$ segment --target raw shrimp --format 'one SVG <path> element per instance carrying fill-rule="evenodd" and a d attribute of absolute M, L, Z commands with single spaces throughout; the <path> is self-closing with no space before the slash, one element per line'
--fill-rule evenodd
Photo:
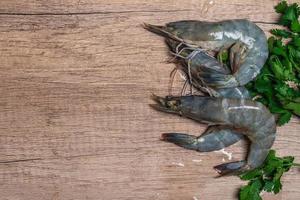
<path fill-rule="evenodd" d="M 195 54 L 195 49 L 187 46 L 174 40 L 167 38 L 167 43 L 171 50 L 175 54 L 180 58 L 184 58 L 191 57 L 191 59 L 187 59 L 179 60 L 182 64 L 178 66 L 184 73 L 191 85 L 205 93 L 207 93 L 211 96 L 217 97 L 234 98 L 250 98 L 250 94 L 246 88 L 242 86 L 231 88 L 217 88 L 213 85 L 208 83 L 213 83 L 224 80 L 224 78 L 230 77 L 232 73 L 231 71 L 227 66 L 220 63 L 217 59 L 200 49 L 200 51 Z M 211 127 L 206 131 L 211 133 L 218 134 L 218 138 L 222 140 L 223 143 L 219 143 L 219 147 L 222 148 L 235 143 L 244 138 L 243 135 L 236 131 L 231 129 L 224 129 L 224 127 Z M 193 62 L 198 60 L 199 58 L 201 62 Z M 215 149 L 217 146 L 211 146 Z"/>
<path fill-rule="evenodd" d="M 206 152 L 218 150 L 230 145 L 239 140 L 238 133 L 241 133 L 249 139 L 251 143 L 249 154 L 246 160 L 222 164 L 214 167 L 221 174 L 236 172 L 252 169 L 260 166 L 264 161 L 275 139 L 276 133 L 276 127 L 275 118 L 263 104 L 247 99 L 233 99 L 202 96 L 192 96 L 170 97 L 163 98 L 157 96 L 153 96 L 153 100 L 155 100 L 157 104 L 151 104 L 152 107 L 157 110 L 169 113 L 177 114 L 197 121 L 203 123 L 213 124 L 199 137 L 180 133 L 166 133 L 162 135 L 162 139 L 166 141 L 171 142 L 182 147 L 202 152 Z M 231 135 L 229 141 L 227 135 L 228 130 Z M 232 132 L 236 132 L 236 138 L 233 138 Z"/>
<path fill-rule="evenodd" d="M 245 19 L 237 19 L 235 20 L 228 20 L 217 22 L 208 22 L 191 20 L 172 22 L 165 25 L 167 26 L 157 26 L 148 24 L 144 24 L 145 28 L 151 31 L 161 35 L 169 39 L 167 42 L 169 46 L 174 47 L 172 42 L 181 43 L 188 46 L 191 52 L 184 56 L 176 50 L 178 45 L 172 50 L 175 52 L 185 60 L 192 69 L 194 65 L 202 65 L 207 57 L 208 56 L 207 51 L 221 52 L 222 50 L 230 48 L 230 61 L 231 73 L 227 72 L 216 74 L 214 78 L 206 79 L 201 73 L 197 74 L 198 79 L 203 79 L 206 85 L 215 87 L 216 88 L 224 88 L 242 86 L 252 80 L 258 75 L 268 56 L 268 48 L 266 36 L 262 30 L 255 24 Z"/>
<path fill-rule="evenodd" d="M 211 96 L 219 97 L 234 98 L 251 98 L 251 96 L 247 89 L 243 86 L 227 88 L 217 88 L 208 83 L 215 83 L 224 80 L 224 77 L 228 77 L 231 76 L 231 72 L 226 65 L 221 63 L 215 58 L 211 56 L 204 52 L 200 52 L 202 53 L 196 56 L 201 60 L 201 65 L 199 62 L 191 64 L 185 62 L 181 62 L 181 65 L 178 65 L 178 68 L 185 73 L 185 75 L 189 81 L 192 86 L 202 91 L 203 92 L 207 93 Z M 187 53 L 181 50 L 182 54 Z M 189 51 L 189 48 L 185 50 Z"/>

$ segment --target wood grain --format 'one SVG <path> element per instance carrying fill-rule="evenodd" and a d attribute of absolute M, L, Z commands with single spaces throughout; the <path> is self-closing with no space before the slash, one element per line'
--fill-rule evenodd
<path fill-rule="evenodd" d="M 227 200 L 236 199 L 236 192 L 243 183 L 236 177 L 217 178 L 211 167 L 229 159 L 221 153 L 199 153 L 182 149 L 159 140 L 160 133 L 173 131 L 200 134 L 206 127 L 189 120 L 153 111 L 149 107 L 151 92 L 165 96 L 168 91 L 169 74 L 174 66 L 165 62 L 168 58 L 167 50 L 161 38 L 144 30 L 141 26 L 142 21 L 157 24 L 183 19 L 198 19 L 210 21 L 235 18 L 247 18 L 254 21 L 267 32 L 272 27 L 278 16 L 273 12 L 273 7 L 278 1 L 263 0 L 251 1 L 214 1 L 186 0 L 178 1 L 112 0 L 108 2 L 101 0 L 70 0 L 64 1 L 52 0 L 42 1 L 26 0 L 0 0 L 0 7 L 0 111 L 0 199 L 11 200 L 21 200 L 116 199 L 197 199 L 202 200 L 223 199 Z M 282 155 L 294 155 L 300 162 L 299 119 L 294 118 L 288 125 L 279 128 L 275 148 Z M 264 199 L 275 200 L 300 200 L 300 181 L 299 170 L 293 169 L 284 177 L 283 192 L 277 195 L 264 195 Z M 239 142 L 226 150 L 233 153 L 233 159 L 237 160 L 245 156 L 245 142 Z M 182 82 L 177 78 L 177 90 Z"/>

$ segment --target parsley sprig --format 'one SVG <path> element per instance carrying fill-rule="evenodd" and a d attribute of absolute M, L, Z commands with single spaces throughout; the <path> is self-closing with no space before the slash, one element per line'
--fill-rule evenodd
<path fill-rule="evenodd" d="M 260 167 L 250 171 L 248 171 L 240 175 L 241 180 L 247 180 L 249 181 L 248 185 L 244 186 L 240 189 L 239 196 L 239 200 L 262 200 L 260 195 L 261 191 L 272 192 L 275 194 L 279 193 L 282 188 L 281 178 L 284 172 L 289 171 L 292 166 L 300 167 L 300 164 L 294 163 L 294 157 L 290 156 L 282 157 L 277 157 L 274 150 L 270 150 L 270 151 L 263 165 Z"/>
<path fill-rule="evenodd" d="M 293 114 L 300 117 L 300 24 L 298 19 L 300 14 L 300 6 L 296 3 L 290 5 L 285 1 L 281 1 L 275 8 L 276 12 L 280 14 L 279 24 L 284 26 L 286 29 L 272 29 L 270 33 L 274 34 L 268 39 L 269 57 L 261 72 L 254 81 L 250 82 L 247 87 L 254 97 L 258 97 L 257 100 L 263 103 L 269 108 L 271 112 L 278 115 L 277 125 L 282 125 L 288 122 Z M 282 188 L 281 178 L 284 173 L 290 170 L 292 166 L 300 167 L 300 164 L 294 163 L 294 157 L 290 156 L 282 157 L 277 157 L 274 150 L 270 150 L 268 155 L 262 166 L 253 170 L 244 173 L 240 175 L 240 179 L 249 181 L 248 185 L 241 187 L 239 194 L 239 200 L 262 200 L 260 195 L 262 191 L 271 192 L 275 194 L 279 193 Z"/>
<path fill-rule="evenodd" d="M 300 14 L 300 6 L 296 3 L 288 5 L 286 1 L 281 1 L 275 8 L 276 12 L 280 14 L 279 24 L 284 26 L 286 29 L 272 29 L 271 33 L 275 36 L 271 36 L 268 40 L 268 45 L 270 54 L 266 63 L 261 72 L 254 81 L 250 82 L 247 86 L 253 96 L 258 98 L 256 100 L 261 102 L 267 106 L 270 110 L 270 111 L 278 116 L 278 120 L 277 121 L 278 125 L 282 125 L 288 122 L 291 118 L 292 114 L 300 116 L 300 24 L 298 19 Z"/>

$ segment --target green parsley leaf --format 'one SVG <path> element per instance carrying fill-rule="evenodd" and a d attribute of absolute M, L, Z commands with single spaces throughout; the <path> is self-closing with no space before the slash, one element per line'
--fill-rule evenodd
<path fill-rule="evenodd" d="M 261 196 L 260 198 L 260 193 L 262 186 L 262 181 L 259 179 L 255 179 L 249 183 L 249 185 L 242 187 L 239 194 L 240 200 L 262 200 Z"/>
<path fill-rule="evenodd" d="M 251 185 L 247 185 L 245 186 L 240 189 L 239 198 L 240 200 L 244 200 L 251 199 L 250 197 L 249 199 L 250 193 Z"/>
<path fill-rule="evenodd" d="M 300 115 L 300 103 L 290 102 L 288 104 L 284 105 L 284 109 L 285 108 L 290 110 L 297 115 Z"/>
<path fill-rule="evenodd" d="M 279 24 L 286 26 L 290 26 L 291 22 L 298 19 L 299 15 L 298 5 L 295 3 L 291 5 L 286 8 L 282 14 L 282 15 L 279 21 Z"/>
<path fill-rule="evenodd" d="M 262 174 L 262 173 L 261 169 L 257 168 L 257 169 L 252 170 L 245 173 L 240 176 L 241 179 L 244 180 L 251 180 L 261 176 Z"/>
<path fill-rule="evenodd" d="M 272 37 L 268 38 L 268 47 L 269 51 L 273 51 L 272 50 L 274 46 L 275 40 L 276 40 L 274 36 L 270 36 Z"/>
<path fill-rule="evenodd" d="M 300 47 L 300 37 L 293 37 L 291 43 L 291 44 L 297 46 L 295 47 Z"/>
<path fill-rule="evenodd" d="M 272 192 L 275 184 L 274 183 L 274 182 L 267 180 L 265 182 L 265 186 L 264 184 L 263 190 L 268 192 Z"/>
<path fill-rule="evenodd" d="M 275 194 L 279 193 L 282 188 L 282 185 L 280 179 L 279 179 L 275 181 L 274 182 L 274 186 L 273 191 Z"/>
<path fill-rule="evenodd" d="M 296 19 L 294 19 L 291 23 L 291 27 L 290 27 L 293 32 L 299 33 L 300 31 L 300 25 L 298 20 Z"/>
<path fill-rule="evenodd" d="M 283 100 L 292 100 L 295 94 L 293 89 L 288 86 L 288 85 L 283 82 L 280 82 L 276 84 L 274 88 L 277 93 L 276 95 L 280 98 L 281 97 L 283 97 Z"/>
<path fill-rule="evenodd" d="M 290 170 L 291 167 L 294 166 L 300 167 L 300 164 L 294 163 L 294 157 L 290 156 L 282 157 L 277 157 L 275 150 L 270 150 L 266 159 L 261 167 L 243 173 L 239 176 L 243 180 L 249 180 L 248 185 L 244 186 L 240 189 L 239 196 L 239 200 L 253 200 L 251 199 L 257 200 L 261 199 L 260 195 L 261 191 L 272 192 L 275 194 L 279 193 L 281 191 L 282 187 L 281 179 L 284 173 Z"/>
<path fill-rule="evenodd" d="M 287 2 L 286 1 L 282 1 L 276 6 L 275 7 L 275 11 L 278 13 L 284 13 L 286 10 L 288 6 Z"/>
<path fill-rule="evenodd" d="M 270 55 L 269 61 L 269 65 L 272 71 L 277 79 L 282 79 L 280 80 L 284 79 L 284 69 L 279 59 L 276 55 L 272 55 L 271 57 Z M 275 48 L 277 51 L 277 55 L 283 50 L 279 50 L 281 49 L 275 47 L 273 50 L 273 53 L 275 53 Z"/>
<path fill-rule="evenodd" d="M 271 31 L 270 31 L 273 35 L 285 38 L 287 38 L 291 36 L 291 33 L 289 31 L 280 29 L 271 29 Z"/>
<path fill-rule="evenodd" d="M 271 53 L 276 54 L 274 55 L 282 56 L 286 58 L 287 58 L 287 56 L 286 49 L 283 47 L 276 46 L 272 49 Z"/>
<path fill-rule="evenodd" d="M 279 115 L 279 119 L 277 121 L 278 125 L 281 126 L 289 122 L 292 116 L 292 113 L 287 111 L 286 112 Z"/>

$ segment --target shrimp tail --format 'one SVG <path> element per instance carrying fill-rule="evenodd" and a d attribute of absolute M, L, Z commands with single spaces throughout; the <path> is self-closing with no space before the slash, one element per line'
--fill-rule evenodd
<path fill-rule="evenodd" d="M 162 133 L 161 139 L 164 141 L 176 144 L 177 145 L 187 149 L 196 150 L 197 148 L 197 138 L 194 136 L 186 134 L 176 133 L 164 133 L 163 135 Z"/>
<path fill-rule="evenodd" d="M 215 166 L 214 167 L 215 170 L 221 175 L 232 174 L 237 173 L 243 171 L 243 170 L 246 165 L 246 161 L 242 160 L 243 161 L 237 161 L 233 162 L 225 163 Z"/>

